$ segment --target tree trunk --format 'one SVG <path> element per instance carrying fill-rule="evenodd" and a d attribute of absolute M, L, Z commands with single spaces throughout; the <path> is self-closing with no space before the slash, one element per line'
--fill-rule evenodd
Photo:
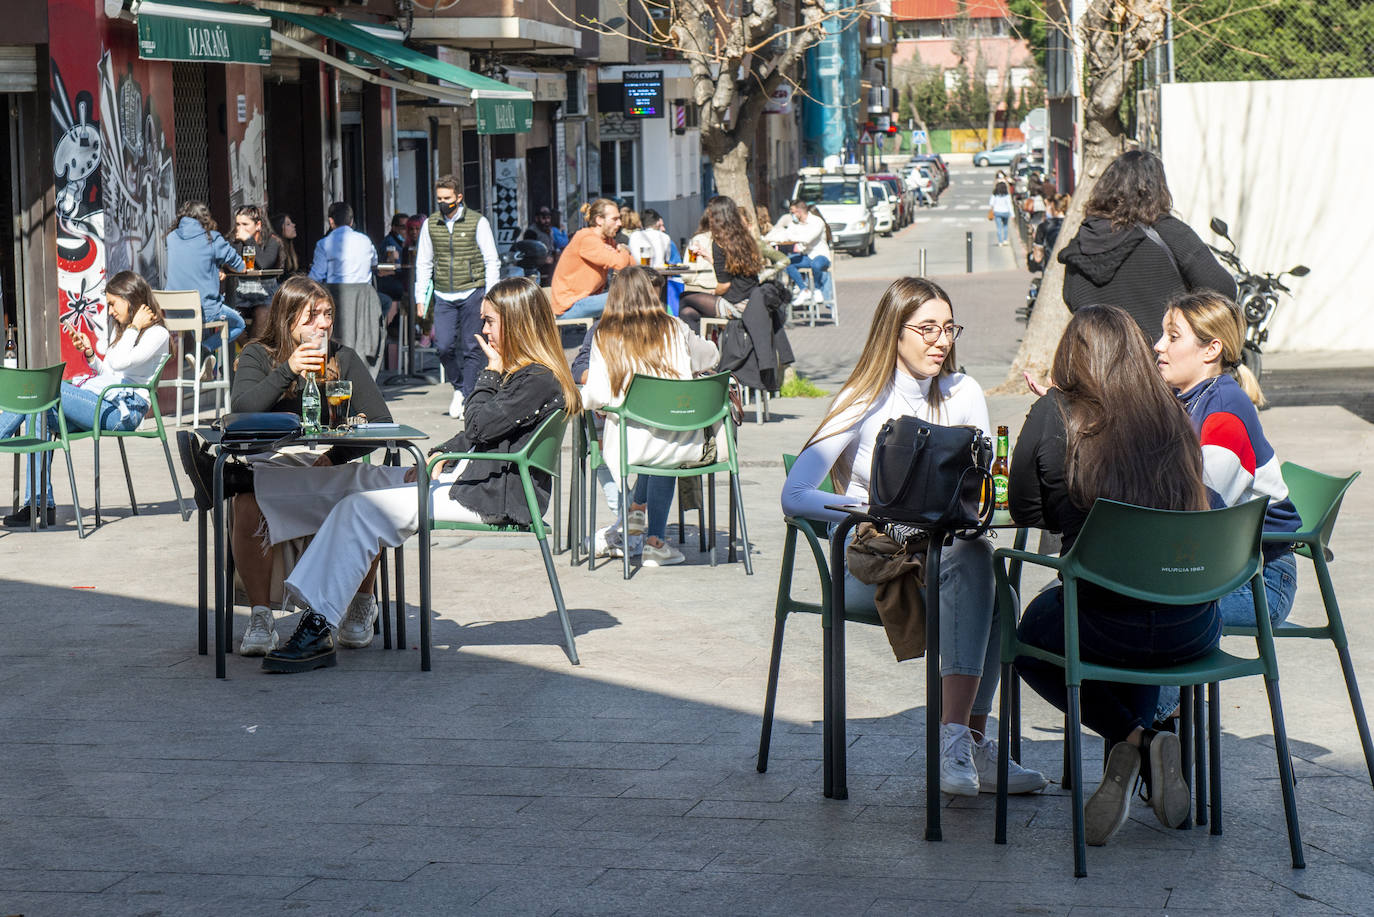
<path fill-rule="evenodd" d="M 732 198 L 739 207 L 746 222 L 752 227 L 756 225 L 756 218 L 752 191 L 749 179 L 750 148 L 748 144 L 738 138 L 746 126 L 740 125 L 728 133 L 722 134 L 717 142 L 704 145 L 713 170 L 717 193 Z"/>

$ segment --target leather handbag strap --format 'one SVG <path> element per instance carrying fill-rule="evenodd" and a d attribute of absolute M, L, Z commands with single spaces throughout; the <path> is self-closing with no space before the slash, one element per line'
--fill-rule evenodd
<path fill-rule="evenodd" d="M 1138 225 L 1142 230 L 1148 239 L 1162 249 L 1172 267 L 1179 276 L 1183 278 L 1181 270 L 1169 246 L 1154 227 L 1139 223 Z"/>

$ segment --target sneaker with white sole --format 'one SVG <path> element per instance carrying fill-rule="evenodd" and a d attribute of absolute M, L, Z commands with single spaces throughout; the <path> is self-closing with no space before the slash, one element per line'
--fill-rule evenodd
<path fill-rule="evenodd" d="M 627 530 L 632 535 L 643 534 L 647 528 L 647 510 L 643 510 L 631 509 L 627 517 Z"/>
<path fill-rule="evenodd" d="M 973 737 L 970 729 L 964 724 L 951 723 L 940 725 L 940 788 L 942 792 L 952 795 L 977 797 L 980 787 L 979 775 L 973 759 Z"/>
<path fill-rule="evenodd" d="M 351 648 L 362 648 L 370 645 L 374 636 L 374 625 L 378 616 L 378 608 L 375 597 L 370 594 L 356 594 L 349 605 L 338 628 L 338 642 L 343 646 Z"/>
<path fill-rule="evenodd" d="M 1140 771 L 1140 755 L 1136 747 L 1121 741 L 1111 748 L 1101 782 L 1097 789 L 1084 805 L 1084 819 L 1086 843 L 1093 846 L 1103 846 L 1127 820 L 1133 784 Z"/>
<path fill-rule="evenodd" d="M 998 747 L 995 739 L 986 736 L 980 741 L 975 737 L 973 747 L 973 757 L 979 780 L 979 791 L 985 793 L 995 793 L 997 789 L 997 775 Z M 1007 792 L 1012 795 L 1032 793 L 1042 790 L 1049 782 L 1040 772 L 1023 767 L 1013 758 L 1009 758 Z"/>
<path fill-rule="evenodd" d="M 455 389 L 448 409 L 448 415 L 454 419 L 462 419 L 464 415 L 464 398 L 461 390 Z"/>
<path fill-rule="evenodd" d="M 1192 799 L 1190 790 L 1183 773 L 1181 761 L 1181 749 L 1179 737 L 1173 733 L 1145 730 L 1141 759 L 1148 757 L 1149 787 L 1148 799 L 1160 823 L 1171 828 L 1177 828 L 1185 823 L 1191 814 Z M 1144 771 L 1145 760 L 1141 760 Z"/>
<path fill-rule="evenodd" d="M 660 545 L 656 546 L 651 543 L 645 543 L 641 554 L 643 566 L 649 567 L 666 566 L 680 564 L 685 561 L 685 556 L 673 545 L 665 541 Z"/>
<path fill-rule="evenodd" d="M 248 628 L 244 635 L 239 652 L 241 656 L 264 656 L 278 646 L 279 639 L 274 626 L 274 614 L 268 606 L 257 605 L 252 608 Z"/>
<path fill-rule="evenodd" d="M 623 550 L 619 530 L 614 526 L 608 526 L 595 532 L 593 538 L 593 553 L 595 557 L 607 557 L 618 558 L 623 556 Z"/>

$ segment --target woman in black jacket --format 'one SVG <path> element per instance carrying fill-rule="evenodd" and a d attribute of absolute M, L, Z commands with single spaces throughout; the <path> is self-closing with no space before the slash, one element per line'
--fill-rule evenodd
<path fill-rule="evenodd" d="M 239 206 L 235 212 L 232 246 L 243 257 L 247 246 L 253 247 L 254 261 L 251 270 L 276 270 L 282 268 L 282 242 L 273 232 L 261 208 L 253 205 Z M 261 337 L 268 320 L 271 300 L 277 288 L 277 278 L 237 278 L 234 283 L 232 306 L 253 323 L 253 337 Z"/>
<path fill-rule="evenodd" d="M 1072 312 L 1089 305 L 1115 305 L 1127 311 L 1152 341 L 1159 332 L 1168 302 L 1178 294 L 1206 287 L 1234 300 L 1238 288 L 1234 279 L 1187 224 L 1171 215 L 1173 204 L 1161 161 L 1150 152 L 1130 151 L 1113 160 L 1093 188 L 1079 232 L 1058 254 L 1058 260 L 1066 266 L 1063 295 L 1066 306 Z"/>
<path fill-rule="evenodd" d="M 310 468 L 281 474 L 278 481 L 266 481 L 262 472 L 256 474 L 257 498 L 273 526 L 278 514 L 293 526 L 292 532 L 272 532 L 273 539 L 311 532 L 315 536 L 284 584 L 285 595 L 306 610 L 294 634 L 281 648 L 268 653 L 262 668 L 274 672 L 299 672 L 335 664 L 334 631 L 340 629 L 341 640 L 348 637 L 350 598 L 382 547 L 395 547 L 418 530 L 417 469 L 354 464 L 341 468 Z M 466 405 L 463 432 L 432 451 L 475 451 L 508 453 L 520 450 L 547 418 L 559 410 L 573 415 L 581 403 L 563 352 L 552 310 L 542 290 L 527 277 L 502 280 L 487 293 L 481 307 L 483 334 L 477 339 L 488 360 Z M 532 522 L 519 476 L 508 462 L 471 461 L 443 470 L 430 485 L 434 521 L 527 525 Z M 548 506 L 552 487 L 548 475 L 533 473 L 536 500 L 541 512 Z"/>

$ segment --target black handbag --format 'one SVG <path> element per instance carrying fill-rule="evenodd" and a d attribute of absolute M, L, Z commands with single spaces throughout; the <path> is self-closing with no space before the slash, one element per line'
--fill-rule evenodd
<path fill-rule="evenodd" d="M 909 415 L 889 419 L 878 432 L 870 473 L 870 504 L 873 517 L 926 529 L 960 533 L 960 537 L 980 537 L 991 523 L 993 507 L 991 464 L 993 447 L 981 430 L 971 426 L 945 426 L 924 421 Z"/>
<path fill-rule="evenodd" d="M 261 447 L 294 437 L 301 433 L 302 427 L 301 416 L 286 412 L 245 412 L 224 414 L 213 426 L 220 430 L 222 448 L 229 449 L 246 446 Z"/>

